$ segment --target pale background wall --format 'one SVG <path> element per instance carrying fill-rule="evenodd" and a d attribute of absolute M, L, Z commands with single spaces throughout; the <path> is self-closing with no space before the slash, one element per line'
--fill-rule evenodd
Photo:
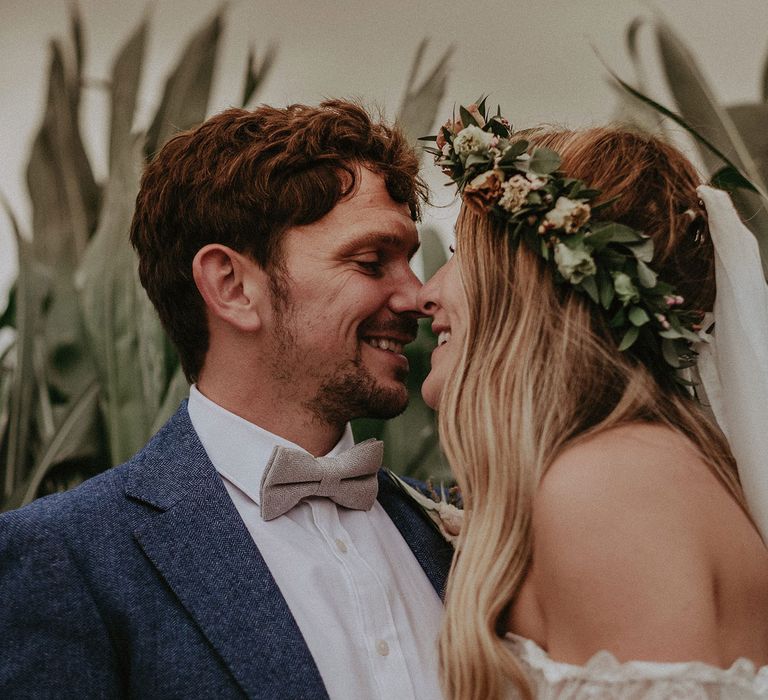
<path fill-rule="evenodd" d="M 381 105 L 390 116 L 397 110 L 415 48 L 424 35 L 432 38 L 428 55 L 430 65 L 451 42 L 456 45 L 445 109 L 447 114 L 455 101 L 467 103 L 484 90 L 519 127 L 543 121 L 579 126 L 606 121 L 614 111 L 615 99 L 595 50 L 624 77 L 632 76 L 624 44 L 624 29 L 634 17 L 660 11 L 691 47 L 720 99 L 727 103 L 758 100 L 761 70 L 768 45 L 768 0 L 666 0 L 651 4 L 637 0 L 389 0 L 307 0 L 234 0 L 228 4 L 217 78 L 209 111 L 216 112 L 239 100 L 245 57 L 250 43 L 262 51 L 271 40 L 278 44 L 278 61 L 256 100 L 280 105 L 296 101 L 316 102 L 326 96 L 356 96 Z M 9 200 L 26 229 L 30 218 L 24 179 L 27 155 L 42 113 L 50 38 L 68 32 L 68 0 L 0 0 L 0 190 Z M 219 0 L 80 0 L 87 48 L 86 76 L 105 80 L 116 51 L 147 10 L 152 24 L 136 127 L 145 127 L 159 99 L 165 75 L 186 40 L 220 5 Z M 84 137 L 98 176 L 105 174 L 106 100 L 103 92 L 91 88 L 82 109 Z M 0 310 L 15 272 L 15 257 L 8 222 L 0 216 Z M 447 231 L 453 211 L 444 208 L 431 215 Z"/>

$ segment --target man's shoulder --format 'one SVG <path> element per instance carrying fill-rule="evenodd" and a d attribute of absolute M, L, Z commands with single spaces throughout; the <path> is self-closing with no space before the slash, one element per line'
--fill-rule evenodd
<path fill-rule="evenodd" d="M 92 517 L 96 512 L 112 509 L 122 491 L 122 479 L 129 462 L 118 467 L 111 468 L 89 479 L 71 490 L 42 497 L 25 506 L 15 510 L 0 514 L 0 539 L 26 537 L 39 537 L 47 534 L 63 534 L 76 525 L 92 521 Z"/>
<path fill-rule="evenodd" d="M 189 421 L 184 403 L 178 412 L 134 455 L 122 464 L 109 468 L 68 491 L 40 498 L 26 506 L 0 515 L 0 536 L 10 528 L 14 528 L 18 532 L 29 528 L 56 531 L 66 530 L 74 523 L 88 531 L 90 522 L 101 528 L 105 523 L 105 514 L 113 513 L 127 503 L 126 494 L 131 490 L 131 483 L 140 480 L 144 474 L 156 474 L 165 463 L 177 456 L 194 454 L 199 443 Z"/>

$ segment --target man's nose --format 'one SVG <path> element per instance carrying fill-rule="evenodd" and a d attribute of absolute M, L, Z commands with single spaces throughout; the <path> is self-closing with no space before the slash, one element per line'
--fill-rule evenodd
<path fill-rule="evenodd" d="M 402 314 L 411 314 L 415 316 L 420 317 L 424 315 L 421 309 L 419 301 L 419 294 L 423 285 L 409 266 L 404 272 L 401 280 L 399 280 L 396 288 L 390 300 L 390 307 L 395 313 Z"/>
<path fill-rule="evenodd" d="M 437 301 L 438 295 L 440 276 L 441 278 L 442 268 L 440 268 L 426 283 L 422 285 L 417 295 L 417 302 L 420 315 L 425 316 L 434 315 L 439 305 Z"/>

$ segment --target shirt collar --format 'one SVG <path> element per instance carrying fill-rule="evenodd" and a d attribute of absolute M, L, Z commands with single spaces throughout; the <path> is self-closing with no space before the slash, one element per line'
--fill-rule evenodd
<path fill-rule="evenodd" d="M 225 409 L 202 394 L 194 383 L 190 388 L 188 411 L 193 426 L 214 468 L 224 477 L 246 494 L 258 505 L 262 475 L 275 446 L 282 446 L 307 452 L 303 448 L 250 422 Z M 334 456 L 355 446 L 351 425 L 347 423 L 341 439 L 326 456 Z"/>

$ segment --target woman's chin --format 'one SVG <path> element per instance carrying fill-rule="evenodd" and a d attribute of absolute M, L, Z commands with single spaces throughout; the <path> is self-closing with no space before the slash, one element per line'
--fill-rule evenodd
<path fill-rule="evenodd" d="M 422 397 L 427 406 L 435 410 L 438 408 L 443 382 L 436 377 L 433 376 L 435 372 L 430 372 L 422 384 L 421 391 Z"/>

